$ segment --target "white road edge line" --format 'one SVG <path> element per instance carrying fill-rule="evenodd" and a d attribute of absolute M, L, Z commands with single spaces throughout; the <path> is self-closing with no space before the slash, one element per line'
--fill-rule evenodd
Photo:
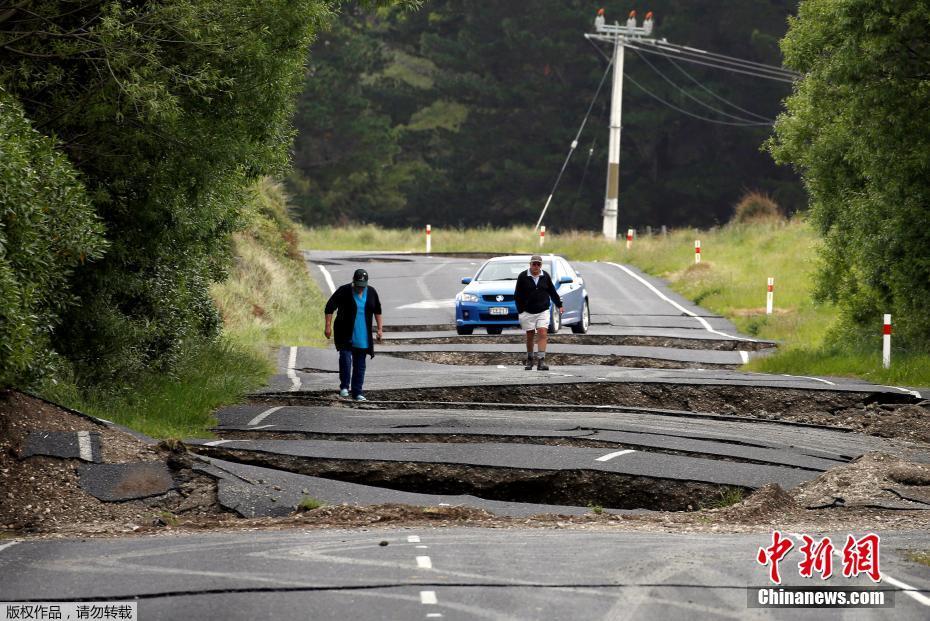
<path fill-rule="evenodd" d="M 438 603 L 438 600 L 435 591 L 420 591 L 420 595 L 421 603 L 427 605 L 434 605 Z"/>
<path fill-rule="evenodd" d="M 596 457 L 596 461 L 605 462 L 617 457 L 627 454 L 635 452 L 632 448 L 627 450 L 623 450 L 610 453 L 597 458 Z"/>
<path fill-rule="evenodd" d="M 217 446 L 224 443 L 230 442 L 232 440 L 225 439 L 223 440 L 218 440 L 205 443 L 204 446 Z"/>
<path fill-rule="evenodd" d="M 923 398 L 920 392 L 901 387 L 896 386 L 892 386 L 882 385 L 884 387 L 892 389 L 898 390 L 905 393 L 910 394 L 918 398 Z"/>
<path fill-rule="evenodd" d="M 283 408 L 285 406 L 279 406 L 268 409 L 256 416 L 248 422 L 248 426 L 253 426 L 257 425 L 266 418 L 273 413 Z"/>
<path fill-rule="evenodd" d="M 608 261 L 604 263 L 617 267 L 637 280 L 648 288 L 661 299 L 674 307 L 680 311 L 698 321 L 706 331 L 732 339 L 751 342 L 756 342 L 755 339 L 734 336 L 720 331 L 714 330 L 706 320 L 695 313 L 685 308 L 661 292 L 653 285 L 628 268 L 620 264 Z"/>
<path fill-rule="evenodd" d="M 748 363 L 750 358 L 748 352 L 744 350 L 740 350 L 738 353 L 743 364 L 744 364 Z"/>
<path fill-rule="evenodd" d="M 417 535 L 411 535 L 407 537 L 408 544 L 409 543 L 419 543 L 421 538 Z"/>
<path fill-rule="evenodd" d="M 19 543 L 19 541 L 13 541 L 1 544 L 0 545 L 0 551 L 10 547 Z"/>
<path fill-rule="evenodd" d="M 301 380 L 296 374 L 297 347 L 291 346 L 290 348 L 288 361 L 287 376 L 291 379 L 292 385 L 289 391 L 294 392 L 299 390 L 301 386 Z"/>
<path fill-rule="evenodd" d="M 93 453 L 90 438 L 90 433 L 87 431 L 78 431 L 77 434 L 78 446 L 80 459 L 89 462 L 93 462 Z"/>
<path fill-rule="evenodd" d="M 810 376 L 799 376 L 787 374 L 781 374 L 785 377 L 791 377 L 798 378 L 807 379 L 823 383 L 832 386 L 836 386 L 835 383 L 824 379 Z"/>
<path fill-rule="evenodd" d="M 418 568 L 425 569 L 432 569 L 432 564 L 431 560 L 429 556 L 417 556 L 416 560 Z"/>
<path fill-rule="evenodd" d="M 318 265 L 318 267 L 321 271 L 323 275 L 327 285 L 330 289 L 330 293 L 334 293 L 336 288 L 333 280 L 331 275 L 327 269 L 323 265 Z"/>
<path fill-rule="evenodd" d="M 886 581 L 902 590 L 906 594 L 925 606 L 930 606 L 930 598 L 919 592 L 917 588 L 909 585 L 901 581 L 896 579 L 882 571 L 881 576 L 882 581 Z M 796 533 L 790 533 L 799 543 L 803 543 L 803 535 Z M 840 551 L 834 548 L 834 554 L 842 559 L 842 555 Z"/>

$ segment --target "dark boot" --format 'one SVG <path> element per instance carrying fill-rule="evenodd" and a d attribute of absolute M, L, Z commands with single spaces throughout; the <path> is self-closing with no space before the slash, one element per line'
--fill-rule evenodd
<path fill-rule="evenodd" d="M 540 357 L 538 360 L 537 370 L 542 371 L 547 371 L 550 369 L 549 368 L 545 361 L 545 357 Z"/>
<path fill-rule="evenodd" d="M 533 356 L 532 355 L 528 355 L 525 364 L 525 370 L 533 370 L 535 361 Z"/>

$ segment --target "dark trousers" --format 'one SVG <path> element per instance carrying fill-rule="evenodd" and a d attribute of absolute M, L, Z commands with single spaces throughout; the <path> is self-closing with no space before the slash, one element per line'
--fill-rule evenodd
<path fill-rule="evenodd" d="M 366 362 L 367 350 L 353 348 L 339 351 L 339 363 L 340 389 L 349 389 L 353 397 L 359 396 L 362 392 L 366 368 Z"/>

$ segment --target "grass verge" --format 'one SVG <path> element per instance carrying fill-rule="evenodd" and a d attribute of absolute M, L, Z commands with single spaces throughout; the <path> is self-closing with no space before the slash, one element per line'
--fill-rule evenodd
<path fill-rule="evenodd" d="M 95 416 L 116 422 L 156 438 L 211 437 L 209 430 L 216 422 L 213 413 L 219 407 L 241 402 L 245 395 L 264 385 L 275 371 L 272 357 L 276 347 L 282 345 L 319 345 L 323 343 L 322 294 L 307 273 L 297 246 L 297 229 L 287 215 L 286 200 L 279 185 L 264 179 L 254 187 L 246 205 L 247 227 L 233 237 L 234 264 L 228 279 L 213 286 L 212 293 L 224 322 L 223 334 L 216 340 L 189 343 L 177 367 L 169 374 L 153 371 L 122 385 L 79 387 L 63 382 L 43 387 L 41 394 L 51 400 Z"/>
<path fill-rule="evenodd" d="M 815 304 L 812 299 L 813 276 L 816 269 L 819 235 L 801 218 L 788 221 L 774 220 L 725 226 L 708 231 L 681 228 L 666 235 L 641 235 L 628 250 L 622 240 L 612 244 L 593 232 L 547 232 L 544 250 L 578 261 L 612 261 L 631 264 L 668 281 L 672 289 L 708 309 L 729 318 L 744 333 L 760 338 L 780 341 L 779 351 L 771 356 L 750 361 L 747 370 L 776 373 L 859 377 L 880 384 L 930 386 L 930 352 L 894 350 L 892 369 L 881 368 L 880 318 L 876 318 L 875 338 L 866 343 L 828 344 L 826 338 L 837 318 L 837 309 L 829 304 Z M 379 228 L 367 225 L 342 228 L 327 227 L 301 230 L 300 247 L 307 249 L 374 250 L 420 252 L 425 251 L 425 234 L 423 230 Z M 434 252 L 538 253 L 538 235 L 530 227 L 461 229 L 432 228 L 432 248 Z M 775 313 L 765 315 L 767 277 L 775 277 Z M 694 265 L 694 241 L 700 239 L 702 247 L 702 263 Z"/>

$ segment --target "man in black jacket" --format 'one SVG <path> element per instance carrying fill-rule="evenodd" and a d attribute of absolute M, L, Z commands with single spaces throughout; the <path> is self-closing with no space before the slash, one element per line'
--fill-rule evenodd
<path fill-rule="evenodd" d="M 549 274 L 542 269 L 542 257 L 538 255 L 531 256 L 529 269 L 520 273 L 517 278 L 514 297 L 522 329 L 526 332 L 527 361 L 524 368 L 531 371 L 534 366 L 534 335 L 538 333 L 538 352 L 536 356 L 539 371 L 549 370 L 545 360 L 548 328 L 550 321 L 550 298 L 560 314 L 564 311 L 562 302 Z"/>
<path fill-rule="evenodd" d="M 368 285 L 369 275 L 364 269 L 357 269 L 354 273 L 352 283 L 343 285 L 332 294 L 325 306 L 325 325 L 324 334 L 327 339 L 333 338 L 333 313 L 336 313 L 335 328 L 335 345 L 339 353 L 340 397 L 347 397 L 351 394 L 352 398 L 357 401 L 366 401 L 362 392 L 366 366 L 366 355 L 373 357 L 372 322 L 373 316 L 377 324 L 377 339 L 379 343 L 383 337 L 382 311 L 377 291 Z"/>

